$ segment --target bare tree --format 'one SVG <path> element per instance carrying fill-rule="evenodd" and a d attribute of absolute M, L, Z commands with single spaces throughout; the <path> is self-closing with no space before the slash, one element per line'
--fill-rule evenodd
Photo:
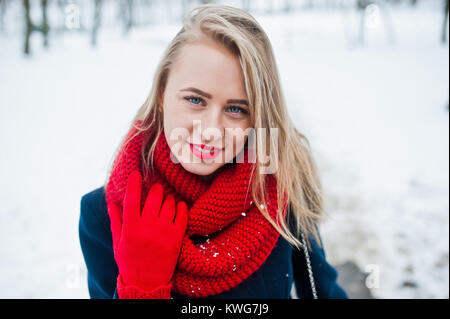
<path fill-rule="evenodd" d="M 93 24 L 91 36 L 91 45 L 94 46 L 97 44 L 97 36 L 98 30 L 100 26 L 101 22 L 101 11 L 103 0 L 95 0 L 94 22 Z"/>
<path fill-rule="evenodd" d="M 25 12 L 25 36 L 24 53 L 28 55 L 29 53 L 30 55 L 30 38 L 32 31 L 33 26 L 32 25 L 30 14 L 30 1 L 28 0 L 23 0 L 23 4 Z"/>
<path fill-rule="evenodd" d="M 446 0 L 444 7 L 444 15 L 442 31 L 441 41 L 443 44 L 446 43 L 447 39 L 447 27 L 449 11 L 449 0 Z"/>
<path fill-rule="evenodd" d="M 48 35 L 50 28 L 47 17 L 47 0 L 41 0 L 41 6 L 42 20 L 40 25 L 33 24 L 31 17 L 31 7 L 30 0 L 23 0 L 24 13 L 25 21 L 25 34 L 24 53 L 27 55 L 31 53 L 30 40 L 33 32 L 41 32 L 43 35 L 43 44 L 46 49 L 48 46 Z"/>
<path fill-rule="evenodd" d="M 363 45 L 365 41 L 365 23 L 366 19 L 365 15 L 366 9 L 371 2 L 370 0 L 357 0 L 356 7 L 357 5 L 357 11 L 359 12 L 360 20 L 360 24 L 359 41 L 358 41 L 360 45 Z"/>
<path fill-rule="evenodd" d="M 134 5 L 133 0 L 127 0 L 123 3 L 124 15 L 124 34 L 127 34 L 131 29 L 134 24 Z"/>
<path fill-rule="evenodd" d="M 6 0 L 0 0 L 0 31 L 3 32 L 4 30 L 4 16 L 6 9 Z"/>
<path fill-rule="evenodd" d="M 44 37 L 44 47 L 48 47 L 48 39 L 49 27 L 47 17 L 47 0 L 41 0 L 42 20 L 40 28 L 40 31 L 43 33 Z"/>

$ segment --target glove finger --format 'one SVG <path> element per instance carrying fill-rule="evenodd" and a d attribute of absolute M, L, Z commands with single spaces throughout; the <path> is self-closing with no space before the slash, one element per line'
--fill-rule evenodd
<path fill-rule="evenodd" d="M 173 224 L 173 220 L 175 215 L 175 208 L 176 210 L 175 203 L 175 199 L 173 195 L 169 194 L 164 201 L 164 202 L 159 214 L 160 219 L 168 223 Z"/>
<path fill-rule="evenodd" d="M 118 244 L 120 240 L 121 236 L 122 226 L 122 211 L 120 206 L 114 203 L 109 203 L 108 206 L 108 210 L 110 218 L 113 243 L 113 248 L 115 253 L 117 250 Z"/>
<path fill-rule="evenodd" d="M 142 217 L 145 221 L 149 221 L 154 220 L 158 217 L 163 201 L 163 186 L 158 183 L 153 185 L 148 193 L 142 213 Z"/>
<path fill-rule="evenodd" d="M 140 216 L 141 190 L 142 178 L 138 170 L 134 170 L 129 176 L 127 186 L 123 207 L 123 218 L 122 216 L 124 231 L 128 230 L 126 229 L 133 230 L 138 223 Z"/>
<path fill-rule="evenodd" d="M 188 219 L 188 209 L 187 205 L 184 201 L 180 201 L 179 203 L 178 201 L 176 215 L 174 224 L 177 230 L 177 233 L 180 233 L 182 237 L 183 236 L 187 227 Z"/>

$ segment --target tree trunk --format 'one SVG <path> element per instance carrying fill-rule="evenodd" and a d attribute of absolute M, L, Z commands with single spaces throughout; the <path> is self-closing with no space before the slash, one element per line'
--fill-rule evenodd
<path fill-rule="evenodd" d="M 6 0 L 0 0 L 0 32 L 3 32 L 4 30 L 4 16 L 6 8 Z"/>
<path fill-rule="evenodd" d="M 27 55 L 31 54 L 30 53 L 30 38 L 32 31 L 32 25 L 30 15 L 30 1 L 28 0 L 23 0 L 23 4 L 25 12 L 25 36 L 24 53 Z"/>
<path fill-rule="evenodd" d="M 126 0 L 125 7 L 125 19 L 124 34 L 128 34 L 128 33 L 131 29 L 134 23 L 133 20 L 134 19 L 133 14 L 133 0 Z"/>
<path fill-rule="evenodd" d="M 97 44 L 97 36 L 98 30 L 100 26 L 101 20 L 101 10 L 102 0 L 95 0 L 95 4 L 94 21 L 92 29 L 91 41 L 91 45 L 94 46 Z"/>
<path fill-rule="evenodd" d="M 43 33 L 44 39 L 44 47 L 48 48 L 48 35 L 49 27 L 47 17 L 47 0 L 41 0 L 42 17 L 41 32 Z"/>
<path fill-rule="evenodd" d="M 447 0 L 444 9 L 444 18 L 443 22 L 442 35 L 441 40 L 443 44 L 446 43 L 447 37 L 447 27 L 449 11 L 449 0 Z"/>

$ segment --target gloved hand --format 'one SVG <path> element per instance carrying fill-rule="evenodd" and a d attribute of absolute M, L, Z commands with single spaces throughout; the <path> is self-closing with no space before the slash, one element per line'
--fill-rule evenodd
<path fill-rule="evenodd" d="M 169 194 L 163 202 L 163 187 L 159 184 L 154 184 L 148 194 L 142 212 L 140 211 L 142 179 L 140 172 L 136 170 L 131 173 L 129 177 L 123 205 L 123 214 L 120 206 L 114 203 L 107 205 L 110 211 L 114 253 L 119 270 L 118 280 L 126 286 L 135 286 L 146 291 L 150 291 L 165 285 L 171 285 L 170 281 L 176 266 L 188 220 L 188 209 L 186 203 L 181 201 L 176 205 L 173 195 Z"/>

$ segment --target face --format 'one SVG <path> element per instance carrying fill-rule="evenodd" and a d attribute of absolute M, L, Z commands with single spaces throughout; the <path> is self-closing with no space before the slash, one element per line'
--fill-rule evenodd
<path fill-rule="evenodd" d="M 197 42 L 184 45 L 180 52 L 177 60 L 172 66 L 166 86 L 162 96 L 164 131 L 166 139 L 174 157 L 187 171 L 199 175 L 208 180 L 221 168 L 243 150 L 251 123 L 250 114 L 242 70 L 238 58 L 224 48 L 210 40 L 205 39 Z"/>

